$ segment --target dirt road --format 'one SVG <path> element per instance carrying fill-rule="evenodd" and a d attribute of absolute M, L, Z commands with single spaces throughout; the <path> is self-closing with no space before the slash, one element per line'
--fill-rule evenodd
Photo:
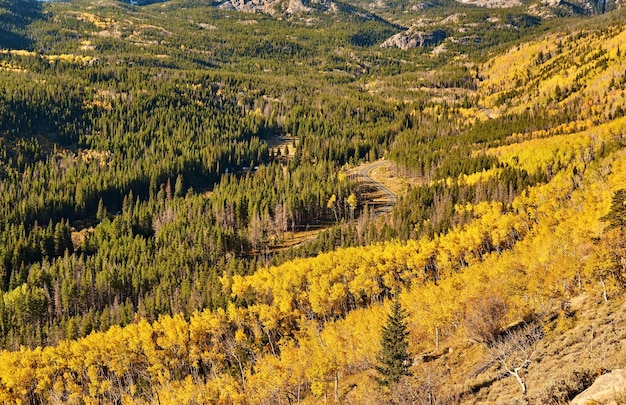
<path fill-rule="evenodd" d="M 390 212 L 397 199 L 397 194 L 380 182 L 376 181 L 372 176 L 374 172 L 384 167 L 388 167 L 391 162 L 381 160 L 358 167 L 357 173 L 358 179 L 366 189 L 364 196 L 369 205 L 374 207 L 375 213 L 377 215 Z"/>

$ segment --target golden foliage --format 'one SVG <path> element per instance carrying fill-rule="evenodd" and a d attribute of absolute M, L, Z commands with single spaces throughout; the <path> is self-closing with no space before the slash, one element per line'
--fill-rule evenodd
<path fill-rule="evenodd" d="M 393 242 L 362 248 L 346 249 L 263 269 L 248 277 L 233 277 L 233 295 L 254 293 L 257 302 L 246 308 L 231 307 L 214 312 L 196 312 L 188 321 L 181 316 L 163 317 L 152 324 L 142 320 L 123 328 L 115 327 L 104 333 L 94 333 L 82 340 L 61 342 L 58 346 L 0 354 L 0 401 L 25 403 L 34 393 L 44 399 L 71 403 L 96 401 L 151 402 L 158 396 L 162 403 L 192 403 L 212 401 L 220 403 L 271 403 L 312 396 L 331 400 L 342 395 L 340 387 L 348 379 L 370 369 L 376 361 L 379 328 L 383 321 L 385 296 L 402 285 L 401 302 L 410 311 L 410 329 L 418 334 L 421 329 L 432 336 L 431 342 L 411 340 L 413 346 L 433 347 L 436 331 L 442 340 L 460 331 L 478 296 L 485 294 L 506 298 L 507 313 L 497 313 L 502 326 L 531 312 L 557 310 L 560 301 L 596 283 L 609 262 L 604 253 L 612 244 L 594 245 L 591 241 L 603 233 L 600 219 L 608 210 L 613 191 L 623 186 L 626 175 L 625 153 L 620 152 L 588 170 L 577 185 L 573 184 L 567 170 L 557 173 L 548 184 L 534 187 L 520 197 L 506 211 L 501 204 L 487 203 L 464 207 L 475 219 L 468 225 L 432 239 L 401 243 Z M 611 173 L 602 175 L 606 167 L 611 167 Z M 365 390 L 355 388 L 354 395 Z"/>
<path fill-rule="evenodd" d="M 196 312 L 188 320 L 180 315 L 161 318 L 152 323 L 139 319 L 134 323 L 50 347 L 0 353 L 0 403 L 29 403 L 35 396 L 44 402 L 71 403 L 288 403 L 303 400 L 337 402 L 346 397 L 364 402 L 374 395 L 368 371 L 375 365 L 388 296 L 400 291 L 402 306 L 408 310 L 412 349 L 433 347 L 437 340 L 464 334 L 464 328 L 477 328 L 480 333 L 495 335 L 500 327 L 532 314 L 547 314 L 559 310 L 561 302 L 586 289 L 600 295 L 599 281 L 614 289 L 626 276 L 620 264 L 624 257 L 623 232 L 604 232 L 603 216 L 607 213 L 613 193 L 626 183 L 626 152 L 600 153 L 618 144 L 626 128 L 626 117 L 599 124 L 586 116 L 556 129 L 510 137 L 520 143 L 503 146 L 487 151 L 504 163 L 530 172 L 550 171 L 550 182 L 528 189 L 508 206 L 491 202 L 456 206 L 474 219 L 468 224 L 432 238 L 347 249 L 264 268 L 249 276 L 223 277 L 223 283 L 231 285 L 233 297 L 254 297 L 246 308 L 232 305 L 224 310 Z M 611 31 L 603 34 L 588 33 L 591 43 L 601 43 L 604 54 L 593 58 L 582 53 L 574 41 L 565 36 L 551 37 L 507 53 L 487 65 L 481 91 L 488 107 L 505 109 L 495 101 L 517 81 L 528 84 L 545 74 L 553 77 L 537 85 L 535 90 L 515 100 L 517 109 L 544 104 L 558 85 L 566 89 L 579 73 L 553 55 L 561 41 L 562 55 L 570 55 L 581 72 L 606 56 L 610 74 L 623 62 L 616 49 L 624 38 L 624 32 Z M 588 86 L 581 98 L 591 103 L 596 92 L 606 88 L 606 76 L 588 71 L 584 77 Z M 453 180 L 471 184 L 497 176 L 499 168 Z M 7 296 L 4 305 L 18 305 L 24 295 L 41 293 L 24 287 Z M 475 319 L 480 310 L 493 311 L 493 324 L 483 326 Z M 595 112 L 609 113 L 609 108 L 598 104 Z"/>

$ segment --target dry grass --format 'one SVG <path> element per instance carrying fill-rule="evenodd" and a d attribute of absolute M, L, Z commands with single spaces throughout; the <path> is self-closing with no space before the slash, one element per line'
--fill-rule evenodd
<path fill-rule="evenodd" d="M 387 161 L 385 166 L 383 166 L 373 169 L 370 173 L 371 178 L 388 188 L 399 196 L 406 194 L 409 186 L 414 186 L 424 184 L 421 180 L 415 177 L 404 176 L 397 173 L 393 166 L 391 161 Z M 350 169 L 350 173 L 357 173 L 365 165 L 360 165 Z"/>
<path fill-rule="evenodd" d="M 317 225 L 313 228 L 311 226 L 308 230 L 292 232 L 294 231 L 285 232 L 280 240 L 273 241 L 272 246 L 270 249 L 270 252 L 275 252 L 298 246 L 310 241 L 314 240 L 321 232 L 329 228 L 330 226 Z"/>
<path fill-rule="evenodd" d="M 280 150 L 281 155 L 291 158 L 295 156 L 296 146 L 300 143 L 300 139 L 289 136 L 276 136 L 264 140 L 267 144 L 270 151 L 276 153 Z"/>
<path fill-rule="evenodd" d="M 426 351 L 416 354 L 415 373 L 422 373 L 424 369 L 439 369 L 448 370 L 442 377 L 441 388 L 453 393 L 458 397 L 441 403 L 487 404 L 564 404 L 588 387 L 602 373 L 626 366 L 626 295 L 613 297 L 607 304 L 597 295 L 585 294 L 572 299 L 569 312 L 554 317 L 543 324 L 545 336 L 537 345 L 535 356 L 527 369 L 520 371 L 529 391 L 523 398 L 519 383 L 511 376 L 507 375 L 498 363 L 489 359 L 489 351 L 486 345 L 470 342 L 461 330 L 444 340 L 439 351 Z"/>
<path fill-rule="evenodd" d="M 405 177 L 397 176 L 395 172 L 390 168 L 391 161 L 388 166 L 380 167 L 375 169 L 370 172 L 370 176 L 376 181 L 382 184 L 397 194 L 402 194 L 406 193 L 409 182 L 409 178 Z"/>
<path fill-rule="evenodd" d="M 523 374 L 529 392 L 526 398 L 521 397 L 519 384 L 511 377 L 504 375 L 498 367 L 493 366 L 466 381 L 466 386 L 474 393 L 466 397 L 464 403 L 492 403 L 505 404 L 524 403 L 525 399 L 530 403 L 566 403 L 576 394 L 588 387 L 595 377 L 606 371 L 624 367 L 626 363 L 626 348 L 622 342 L 626 342 L 626 297 L 620 297 L 606 303 L 595 297 L 584 295 L 572 300 L 572 311 L 568 316 L 562 315 L 546 325 L 546 336 L 538 347 L 536 359 Z"/>

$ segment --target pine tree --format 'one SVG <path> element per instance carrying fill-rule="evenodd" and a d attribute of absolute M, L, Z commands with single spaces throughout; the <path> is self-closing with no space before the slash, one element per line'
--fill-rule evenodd
<path fill-rule="evenodd" d="M 403 375 L 410 375 L 409 368 L 411 361 L 411 357 L 408 351 L 408 337 L 409 333 L 406 322 L 407 314 L 402 308 L 397 298 L 393 304 L 392 311 L 388 316 L 386 325 L 383 326 L 381 333 L 381 350 L 378 356 L 378 360 L 381 365 L 375 367 L 382 377 L 377 379 L 378 383 L 386 386 L 398 382 Z"/>
<path fill-rule="evenodd" d="M 601 220 L 609 222 L 607 229 L 618 228 L 626 228 L 626 189 L 621 189 L 616 191 L 613 197 L 611 206 L 610 210 L 608 214 L 601 218 Z"/>

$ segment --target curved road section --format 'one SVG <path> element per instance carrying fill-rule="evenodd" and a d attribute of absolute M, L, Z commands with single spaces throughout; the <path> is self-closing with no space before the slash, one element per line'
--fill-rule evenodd
<path fill-rule="evenodd" d="M 397 199 L 397 194 L 383 184 L 372 178 L 372 173 L 381 168 L 389 166 L 389 162 L 382 160 L 360 166 L 357 171 L 358 179 L 362 184 L 366 190 L 364 192 L 370 205 L 374 207 L 375 214 L 378 215 L 385 213 L 390 212 Z"/>
<path fill-rule="evenodd" d="M 397 199 L 397 194 L 383 184 L 372 177 L 372 173 L 391 164 L 387 161 L 380 160 L 375 162 L 363 165 L 352 169 L 349 174 L 351 179 L 361 182 L 362 194 L 368 205 L 374 209 L 374 216 L 378 216 L 390 212 Z M 288 245 L 281 249 L 275 249 L 275 251 L 303 245 L 314 240 L 318 237 L 318 233 L 324 230 L 323 226 L 317 229 L 317 233 L 313 236 L 309 237 L 294 244 Z"/>

